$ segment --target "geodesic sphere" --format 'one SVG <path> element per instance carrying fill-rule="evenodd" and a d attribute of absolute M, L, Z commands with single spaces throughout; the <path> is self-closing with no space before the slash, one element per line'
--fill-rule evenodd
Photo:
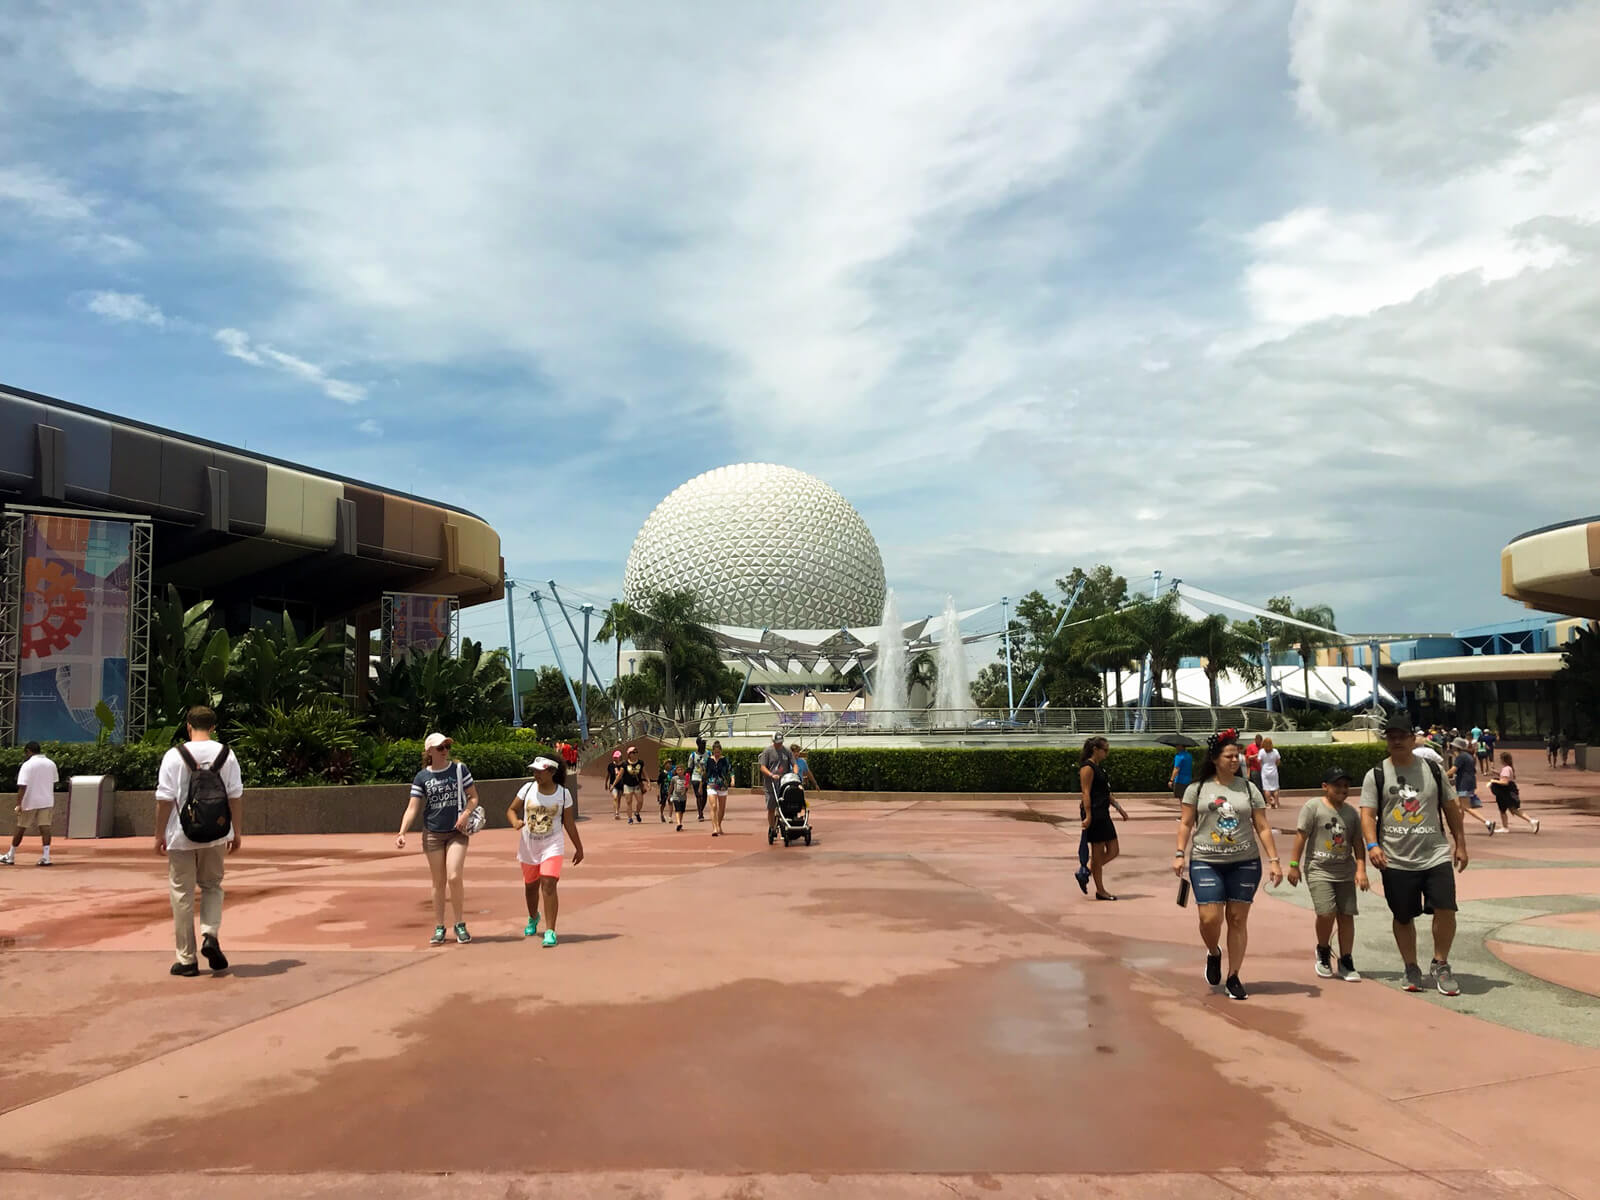
<path fill-rule="evenodd" d="M 649 515 L 632 546 L 625 569 L 624 597 L 637 605 L 648 592 L 692 590 L 700 597 L 710 623 L 772 629 L 826 629 L 879 624 L 885 593 L 885 574 L 879 550 L 863 518 L 836 490 L 809 474 L 779 465 L 746 463 L 722 467 L 696 477 L 670 493 Z"/>

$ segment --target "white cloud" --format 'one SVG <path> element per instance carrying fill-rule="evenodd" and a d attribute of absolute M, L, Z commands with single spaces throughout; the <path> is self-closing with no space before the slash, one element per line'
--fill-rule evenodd
<path fill-rule="evenodd" d="M 143 324 L 159 328 L 167 327 L 167 318 L 160 308 L 146 300 L 142 295 L 110 291 L 99 291 L 92 294 L 85 303 L 89 311 L 113 321 Z"/>
<path fill-rule="evenodd" d="M 368 418 L 360 422 L 357 426 L 357 430 L 362 433 L 375 437 L 381 437 L 383 432 L 381 424 L 375 419 Z"/>
<path fill-rule="evenodd" d="M 263 343 L 254 342 L 245 332 L 234 328 L 224 328 L 216 331 L 213 337 L 228 355 L 255 366 L 281 371 L 314 385 L 330 398 L 349 404 L 359 403 L 368 394 L 365 387 L 330 376 L 322 367 Z"/>
<path fill-rule="evenodd" d="M 57 173 L 32 165 L 0 167 L 0 214 L 10 207 L 23 221 L 46 227 L 57 240 L 71 251 L 108 262 L 130 259 L 143 254 L 143 247 L 134 239 L 107 228 L 96 201 L 76 190 Z"/>

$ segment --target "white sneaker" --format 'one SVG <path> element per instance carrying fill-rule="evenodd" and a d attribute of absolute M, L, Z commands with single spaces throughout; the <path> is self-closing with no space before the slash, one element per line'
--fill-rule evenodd
<path fill-rule="evenodd" d="M 0 856 L 0 865 L 14 865 L 15 861 L 13 853 L 8 852 Z"/>
<path fill-rule="evenodd" d="M 38 861 L 37 866 L 44 867 L 48 867 L 53 865 L 51 858 L 47 856 L 43 856 Z"/>
<path fill-rule="evenodd" d="M 1492 821 L 1486 821 L 1485 823 L 1488 834 L 1492 837 L 1496 832 L 1496 824 Z"/>
<path fill-rule="evenodd" d="M 1540 831 L 1540 823 L 1538 819 L 1531 819 L 1533 833 L 1536 834 Z"/>

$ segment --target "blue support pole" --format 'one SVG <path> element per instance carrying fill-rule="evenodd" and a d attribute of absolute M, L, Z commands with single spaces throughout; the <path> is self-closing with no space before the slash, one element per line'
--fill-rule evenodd
<path fill-rule="evenodd" d="M 1371 703 L 1374 708 L 1379 707 L 1380 703 L 1379 698 L 1378 670 L 1379 648 L 1378 641 L 1374 640 L 1369 641 L 1371 697 Z"/>
<path fill-rule="evenodd" d="M 551 647 L 574 709 L 575 717 L 581 719 L 582 711 L 571 680 L 566 671 L 562 657 L 542 602 L 542 594 L 535 588 L 531 594 L 539 613 Z"/>
<path fill-rule="evenodd" d="M 1051 638 L 1051 643 L 1059 635 L 1084 588 L 1087 580 L 1081 580 L 1068 598 Z M 1011 710 L 1011 717 L 1014 721 L 1018 709 L 1026 704 L 1027 699 L 1043 670 L 1042 661 L 1031 677 L 1022 695 Z"/>
<path fill-rule="evenodd" d="M 505 581 L 504 594 L 508 627 L 509 649 L 509 657 L 511 676 L 512 726 L 518 728 L 523 725 L 520 692 L 517 676 L 518 655 L 514 616 L 513 590 L 514 582 L 508 579 Z"/>
<path fill-rule="evenodd" d="M 1263 668 L 1265 685 L 1265 708 L 1268 713 L 1274 712 L 1272 668 L 1270 641 L 1262 643 L 1260 653 Z"/>
<path fill-rule="evenodd" d="M 583 693 L 580 714 L 580 727 L 582 739 L 587 742 L 589 735 L 588 704 L 589 698 L 587 678 L 594 671 L 590 659 L 590 624 L 594 606 L 585 603 L 582 607 L 584 633 L 582 642 L 583 668 L 580 678 Z"/>
<path fill-rule="evenodd" d="M 1012 659 L 1012 644 L 1009 625 L 1008 610 L 1008 597 L 1002 597 L 1002 603 L 1004 638 L 1004 646 L 1008 699 L 1008 709 L 1014 717 L 1015 707 L 1013 684 Z"/>

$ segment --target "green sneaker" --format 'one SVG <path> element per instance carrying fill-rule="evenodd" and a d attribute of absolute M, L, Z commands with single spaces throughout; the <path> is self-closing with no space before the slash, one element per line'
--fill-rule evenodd
<path fill-rule="evenodd" d="M 536 935 L 538 931 L 539 918 L 538 914 L 534 914 L 528 921 L 525 926 L 524 933 L 524 937 L 532 937 Z"/>
<path fill-rule="evenodd" d="M 446 939 L 446 931 L 445 926 L 436 926 L 430 941 L 430 945 L 442 945 Z"/>
<path fill-rule="evenodd" d="M 543 948 L 551 948 L 557 946 L 557 935 L 555 930 L 551 929 L 545 932 L 543 940 Z"/>
<path fill-rule="evenodd" d="M 454 928 L 456 941 L 460 944 L 467 944 L 472 940 L 465 923 L 457 923 Z"/>

